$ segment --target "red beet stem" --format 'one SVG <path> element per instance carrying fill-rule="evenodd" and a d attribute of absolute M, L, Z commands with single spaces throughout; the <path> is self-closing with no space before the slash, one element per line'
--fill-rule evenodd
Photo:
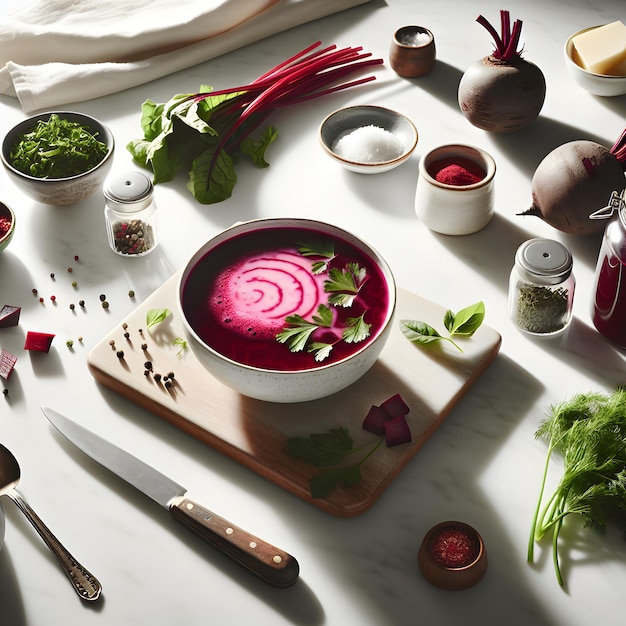
<path fill-rule="evenodd" d="M 522 54 L 518 50 L 519 40 L 521 35 L 522 21 L 518 19 L 514 23 L 511 30 L 510 15 L 509 10 L 500 10 L 501 33 L 499 34 L 490 22 L 484 16 L 479 15 L 476 21 L 484 27 L 489 32 L 493 39 L 495 44 L 495 50 L 492 56 L 505 62 L 509 62 L 515 58 L 520 57 Z"/>
<path fill-rule="evenodd" d="M 626 127 L 618 139 L 609 151 L 613 154 L 621 165 L 625 172 L 626 170 Z"/>

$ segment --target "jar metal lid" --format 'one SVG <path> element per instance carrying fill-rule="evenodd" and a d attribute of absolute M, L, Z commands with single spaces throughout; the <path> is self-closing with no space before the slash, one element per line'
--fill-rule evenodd
<path fill-rule="evenodd" d="M 116 174 L 108 178 L 104 187 L 103 191 L 108 204 L 117 211 L 128 212 L 141 210 L 147 207 L 152 202 L 153 188 L 153 184 L 147 175 L 139 171 L 130 171 Z"/>
<path fill-rule="evenodd" d="M 531 282 L 539 282 L 543 284 L 554 285 L 564 281 L 571 275 L 573 260 L 570 251 L 558 241 L 540 238 L 534 238 L 525 242 L 518 248 L 515 259 L 515 265 L 521 277 Z"/>

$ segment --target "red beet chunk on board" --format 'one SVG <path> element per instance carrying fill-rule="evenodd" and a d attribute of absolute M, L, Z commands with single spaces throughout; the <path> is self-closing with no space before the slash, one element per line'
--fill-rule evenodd
<path fill-rule="evenodd" d="M 4 305 L 0 311 L 0 328 L 4 328 L 18 325 L 21 311 L 21 307 L 9 305 Z"/>
<path fill-rule="evenodd" d="M 381 406 L 391 417 L 395 417 L 408 414 L 409 408 L 400 395 L 401 394 L 395 394 L 383 402 Z"/>
<path fill-rule="evenodd" d="M 9 378 L 12 372 L 17 361 L 17 357 L 2 347 L 0 350 L 0 376 L 6 380 Z"/>
<path fill-rule="evenodd" d="M 377 435 L 384 435 L 385 431 L 385 422 L 392 418 L 387 411 L 380 406 L 372 405 L 362 424 L 363 429 L 367 430 L 367 431 Z"/>
<path fill-rule="evenodd" d="M 399 415 L 384 423 L 385 438 L 388 447 L 391 447 L 412 441 L 410 429 L 404 415 Z"/>
<path fill-rule="evenodd" d="M 45 352 L 49 352 L 52 341 L 55 336 L 54 334 L 44 333 L 40 332 L 28 331 L 27 334 L 24 346 L 24 350 Z"/>
<path fill-rule="evenodd" d="M 376 405 L 372 405 L 362 424 L 363 429 L 380 436 L 384 435 L 388 447 L 392 447 L 403 443 L 409 443 L 412 439 L 410 429 L 406 417 L 410 409 L 399 394 L 395 394 L 383 402 L 380 406 Z"/>

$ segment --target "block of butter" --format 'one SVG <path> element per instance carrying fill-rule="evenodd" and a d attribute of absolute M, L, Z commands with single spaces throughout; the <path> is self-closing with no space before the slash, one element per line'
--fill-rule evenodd
<path fill-rule="evenodd" d="M 626 26 L 620 21 L 617 21 L 586 31 L 576 36 L 572 39 L 574 61 L 583 68 L 596 74 L 613 75 L 626 75 Z"/>

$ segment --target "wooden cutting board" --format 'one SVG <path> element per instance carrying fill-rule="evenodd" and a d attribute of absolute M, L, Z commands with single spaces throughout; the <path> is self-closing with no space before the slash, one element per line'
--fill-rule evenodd
<path fill-rule="evenodd" d="M 425 321 L 444 333 L 443 318 L 446 309 L 405 290 L 399 290 L 396 322 L 388 342 L 376 364 L 359 381 L 331 397 L 304 403 L 290 404 L 270 403 L 243 397 L 213 378 L 187 348 L 180 357 L 173 338 L 184 336 L 183 325 L 177 312 L 176 299 L 178 274 L 175 274 L 89 352 L 88 367 L 97 381 L 178 427 L 288 491 L 333 515 L 354 516 L 368 509 L 431 435 L 497 355 L 501 342 L 499 333 L 484 324 L 471 339 L 461 340 L 462 353 L 445 341 L 428 346 L 416 346 L 403 337 L 397 320 L 408 319 Z M 361 466 L 361 482 L 351 487 L 338 489 L 323 499 L 311 497 L 309 479 L 320 470 L 287 455 L 285 450 L 287 438 L 324 432 L 344 426 L 354 441 L 354 448 L 372 441 L 375 436 L 363 430 L 361 424 L 372 404 L 379 404 L 398 392 L 411 409 L 407 417 L 413 442 L 389 448 L 384 444 Z M 146 311 L 155 308 L 168 308 L 172 313 L 169 319 L 148 332 L 146 328 Z M 174 384 L 155 382 L 154 374 L 167 375 L 174 372 Z M 146 360 L 153 364 L 153 375 L 144 376 Z M 121 360 L 116 353 L 121 350 L 125 354 Z"/>

